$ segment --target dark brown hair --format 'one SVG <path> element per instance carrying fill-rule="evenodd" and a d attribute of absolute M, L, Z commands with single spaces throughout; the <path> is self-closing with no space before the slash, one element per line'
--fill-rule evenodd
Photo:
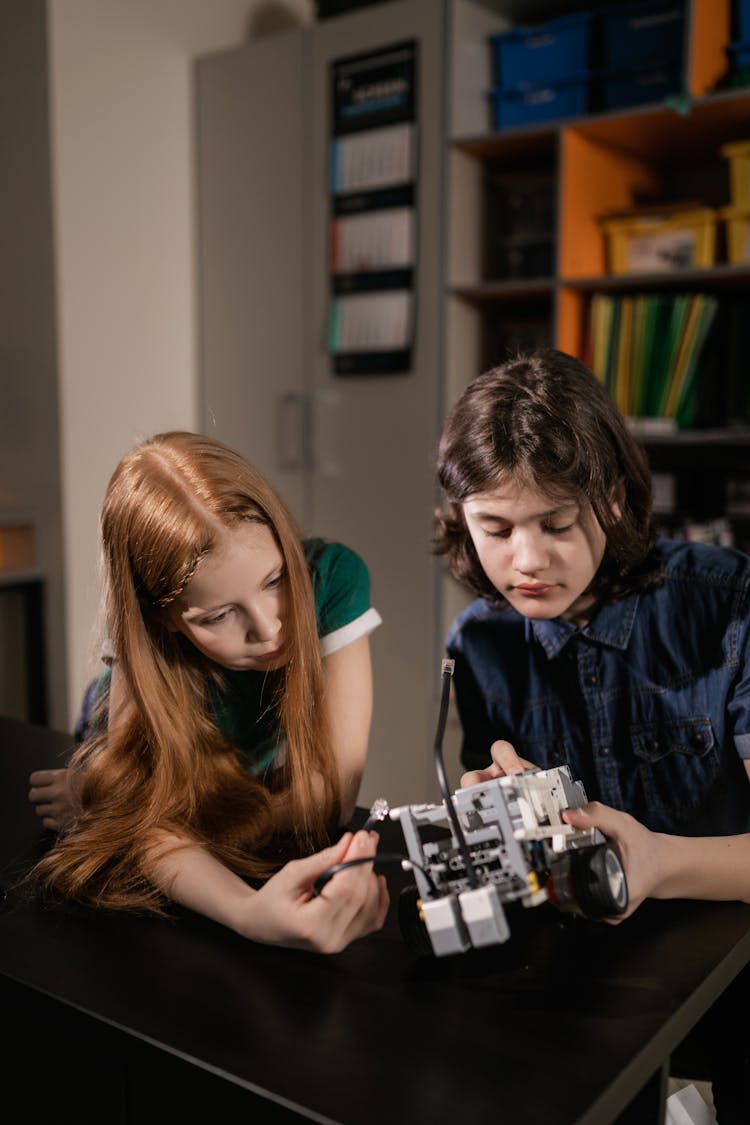
<path fill-rule="evenodd" d="M 592 588 L 599 597 L 611 599 L 655 584 L 655 569 L 651 477 L 645 453 L 632 435 L 603 385 L 582 362 L 555 349 L 543 349 L 517 357 L 480 375 L 464 391 L 448 415 L 439 446 L 437 474 L 446 499 L 446 510 L 437 514 L 434 550 L 446 556 L 451 574 L 477 594 L 496 601 L 501 597 L 482 570 L 465 522 L 462 504 L 469 496 L 492 490 L 507 479 L 554 497 L 589 503 L 607 538 L 606 550 Z M 611 509 L 615 497 L 619 503 L 619 515 Z"/>

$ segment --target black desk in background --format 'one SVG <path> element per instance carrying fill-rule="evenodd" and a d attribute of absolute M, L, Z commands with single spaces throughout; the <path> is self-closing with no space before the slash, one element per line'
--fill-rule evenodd
<path fill-rule="evenodd" d="M 21 599 L 23 620 L 23 643 L 26 701 L 24 713 L 32 723 L 45 725 L 48 720 L 46 662 L 46 649 L 44 635 L 44 580 L 38 571 L 20 571 L 13 573 L 0 573 L 0 597 L 17 596 Z"/>
<path fill-rule="evenodd" d="M 195 1121 L 272 1123 L 304 1120 L 348 1125 L 379 1125 L 383 1122 L 536 1125 L 605 1125 L 613 1121 L 647 1124 L 661 1120 L 669 1054 L 750 958 L 750 908 L 741 904 L 649 903 L 619 928 L 567 918 L 546 905 L 511 915 L 511 940 L 502 946 L 453 958 L 416 960 L 403 945 L 394 916 L 400 875 L 389 876 L 393 905 L 384 930 L 331 958 L 255 945 L 206 920 L 183 911 L 174 922 L 69 909 L 47 910 L 12 889 L 0 913 L 0 991 L 5 1039 L 2 1048 L 5 1099 L 15 1089 L 32 1112 L 18 1120 L 131 1125 Z M 67 735 L 0 718 L 0 867 L 6 887 L 40 838 L 26 795 L 30 769 L 59 764 L 71 741 Z M 398 825 L 386 824 L 387 848 L 401 850 Z"/>

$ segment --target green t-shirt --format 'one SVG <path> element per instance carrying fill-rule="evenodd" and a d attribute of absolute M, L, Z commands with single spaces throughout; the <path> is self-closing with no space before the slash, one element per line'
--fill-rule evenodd
<path fill-rule="evenodd" d="M 362 559 L 354 552 L 340 544 L 313 538 L 304 542 L 303 546 L 313 586 L 320 650 L 324 657 L 374 630 L 381 622 L 380 615 L 370 605 L 370 584 L 368 571 Z M 282 761 L 278 756 L 285 751 L 278 727 L 278 713 L 275 696 L 281 677 L 280 672 L 240 671 L 225 669 L 223 675 L 227 689 L 211 688 L 211 703 L 216 724 L 239 752 L 245 769 L 253 775 L 261 774 Z M 93 733 L 96 700 L 109 691 L 110 671 L 108 667 L 100 678 L 89 686 L 76 727 L 77 741 L 82 742 Z M 110 642 L 105 642 L 101 658 L 109 665 L 115 659 Z"/>
<path fill-rule="evenodd" d="M 365 563 L 355 552 L 340 544 L 313 538 L 304 542 L 304 549 L 313 587 L 321 654 L 325 656 L 368 634 L 381 623 L 380 615 L 370 606 L 370 581 Z M 275 698 L 281 676 L 280 672 L 224 670 L 227 691 L 212 691 L 212 705 L 217 726 L 238 750 L 246 770 L 255 776 L 280 763 L 279 756 L 285 751 L 278 727 L 278 712 Z"/>

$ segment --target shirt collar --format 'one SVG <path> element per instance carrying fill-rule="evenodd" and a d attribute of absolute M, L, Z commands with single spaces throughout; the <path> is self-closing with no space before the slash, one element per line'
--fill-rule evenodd
<path fill-rule="evenodd" d="M 626 649 L 630 639 L 639 602 L 639 595 L 632 594 L 614 603 L 606 603 L 598 609 L 592 621 L 582 628 L 570 621 L 559 618 L 537 621 L 526 619 L 525 624 L 527 642 L 533 637 L 540 643 L 549 659 L 558 656 L 570 639 L 577 635 L 581 635 L 595 642 L 622 650 Z"/>

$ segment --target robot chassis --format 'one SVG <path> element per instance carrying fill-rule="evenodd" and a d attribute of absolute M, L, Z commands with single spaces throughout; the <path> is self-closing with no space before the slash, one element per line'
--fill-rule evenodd
<path fill-rule="evenodd" d="M 624 913 L 629 900 L 625 873 L 616 848 L 596 829 L 580 830 L 562 821 L 562 811 L 586 804 L 586 794 L 566 765 L 497 778 L 448 793 L 442 762 L 442 740 L 454 661 L 444 660 L 443 665 L 443 697 L 435 747 L 438 775 L 444 797 L 442 803 L 407 805 L 389 809 L 385 800 L 376 801 L 369 816 L 371 825 L 387 816 L 400 823 L 408 854 L 401 867 L 413 870 L 417 886 L 404 889 L 399 900 L 399 917 L 403 938 L 414 952 L 443 956 L 505 942 L 511 934 L 504 906 L 517 901 L 528 908 L 549 901 L 561 909 L 574 910 L 589 918 L 599 919 Z"/>

